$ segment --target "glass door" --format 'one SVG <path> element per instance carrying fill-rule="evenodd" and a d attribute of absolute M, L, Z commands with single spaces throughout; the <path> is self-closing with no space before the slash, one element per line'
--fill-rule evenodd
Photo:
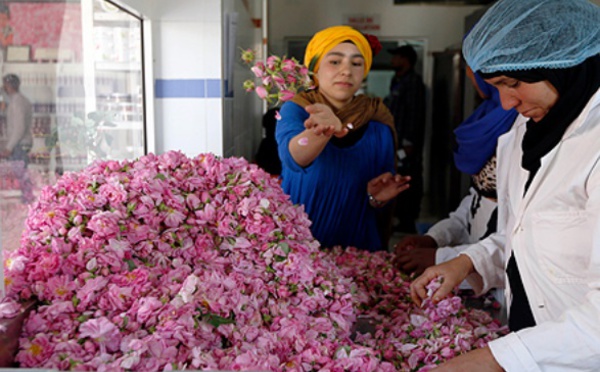
<path fill-rule="evenodd" d="M 81 170 L 95 160 L 117 160 L 137 158 L 145 154 L 144 88 L 142 52 L 142 20 L 110 2 L 102 0 L 60 1 L 39 1 L 3 1 L 0 5 L 0 71 L 2 75 L 2 90 L 0 98 L 0 251 L 11 251 L 18 248 L 28 210 L 36 200 L 43 187 L 54 182 L 65 172 Z"/>

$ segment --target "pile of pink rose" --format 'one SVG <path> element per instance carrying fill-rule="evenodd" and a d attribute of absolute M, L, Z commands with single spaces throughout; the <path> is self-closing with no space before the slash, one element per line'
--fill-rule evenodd
<path fill-rule="evenodd" d="M 157 156 L 151 154 L 134 161 L 99 161 L 79 173 L 66 173 L 54 185 L 45 187 L 29 213 L 19 249 L 10 253 L 5 262 L 7 296 L 0 304 L 0 318 L 12 318 L 20 312 L 22 302 L 33 299 L 39 304 L 24 323 L 15 361 L 22 367 L 68 370 L 118 371 L 195 370 L 334 371 L 424 371 L 463 352 L 481 347 L 506 332 L 486 312 L 464 308 L 459 297 L 449 297 L 435 306 L 427 301 L 421 309 L 409 300 L 409 280 L 392 267 L 389 253 L 369 253 L 349 247 L 323 251 L 309 231 L 310 223 L 301 206 L 293 205 L 274 179 L 242 158 L 221 158 L 206 153 L 190 159 L 178 151 Z M 366 317 L 374 322 L 373 332 L 356 332 L 357 319 Z"/>

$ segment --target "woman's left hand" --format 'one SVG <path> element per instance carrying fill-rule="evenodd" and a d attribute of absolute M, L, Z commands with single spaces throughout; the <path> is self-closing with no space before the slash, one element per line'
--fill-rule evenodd
<path fill-rule="evenodd" d="M 367 192 L 380 203 L 386 203 L 403 191 L 409 188 L 410 176 L 393 175 L 389 171 L 373 179 L 368 183 Z"/>

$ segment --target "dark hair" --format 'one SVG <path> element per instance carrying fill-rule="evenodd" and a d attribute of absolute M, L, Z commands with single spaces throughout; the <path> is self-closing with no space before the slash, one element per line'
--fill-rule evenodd
<path fill-rule="evenodd" d="M 281 161 L 278 154 L 278 147 L 275 136 L 277 121 L 276 117 L 279 107 L 268 109 L 267 111 L 263 116 L 262 124 L 265 129 L 265 136 L 260 143 L 258 151 L 255 156 L 255 160 L 258 166 L 272 175 L 280 175 L 282 168 Z"/>
<path fill-rule="evenodd" d="M 15 90 L 19 90 L 20 84 L 20 80 L 18 76 L 14 74 L 8 74 L 3 77 L 3 83 L 12 86 Z"/>
<path fill-rule="evenodd" d="M 417 58 L 417 54 L 414 48 L 410 45 L 404 45 L 388 51 L 393 55 L 399 55 L 404 57 L 408 59 L 408 60 L 412 67 L 416 64 Z"/>

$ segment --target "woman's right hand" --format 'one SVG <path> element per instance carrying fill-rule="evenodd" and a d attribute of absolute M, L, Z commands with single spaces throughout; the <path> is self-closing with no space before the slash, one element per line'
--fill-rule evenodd
<path fill-rule="evenodd" d="M 310 115 L 308 119 L 304 123 L 305 129 L 311 129 L 315 134 L 320 135 L 342 137 L 346 135 L 349 131 L 347 127 L 343 125 L 343 124 L 330 107 L 324 104 L 318 103 L 306 106 L 305 109 Z"/>
<path fill-rule="evenodd" d="M 405 251 L 416 248 L 437 248 L 438 246 L 437 242 L 429 235 L 410 235 L 405 237 L 397 243 L 394 247 L 396 253 Z"/>
<path fill-rule="evenodd" d="M 430 236 L 426 235 L 411 235 L 404 238 L 394 246 L 395 254 L 392 260 L 393 265 L 401 271 L 413 275 L 419 275 L 423 273 L 426 268 L 435 265 L 436 250 L 438 246 L 437 242 Z"/>
<path fill-rule="evenodd" d="M 422 275 L 417 278 L 410 285 L 411 297 L 418 306 L 421 306 L 423 300 L 427 298 L 427 291 L 426 286 L 433 280 L 439 277 L 442 277 L 442 283 L 438 290 L 431 295 L 433 304 L 443 300 L 449 294 L 470 274 L 474 271 L 474 267 L 470 258 L 464 254 L 459 256 L 451 260 L 438 265 L 432 266 L 426 269 Z"/>

